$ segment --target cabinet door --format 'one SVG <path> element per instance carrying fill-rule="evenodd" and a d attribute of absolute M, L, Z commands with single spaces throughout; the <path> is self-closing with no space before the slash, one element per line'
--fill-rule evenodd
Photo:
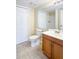
<path fill-rule="evenodd" d="M 43 38 L 43 50 L 46 55 L 50 58 L 51 58 L 51 41 L 49 39 L 45 38 Z"/>
<path fill-rule="evenodd" d="M 54 56 L 54 59 L 63 59 L 63 47 L 55 43 L 54 44 L 54 50 L 52 52 Z"/>
<path fill-rule="evenodd" d="M 51 50 L 52 54 L 51 55 L 51 59 L 54 59 L 54 43 L 52 41 L 52 46 Z"/>

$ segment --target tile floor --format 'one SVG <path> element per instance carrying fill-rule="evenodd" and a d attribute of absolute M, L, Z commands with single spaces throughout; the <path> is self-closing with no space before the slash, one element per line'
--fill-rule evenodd
<path fill-rule="evenodd" d="M 32 43 L 28 42 L 23 42 L 23 43 L 16 45 L 16 59 L 47 59 L 47 57 L 43 54 L 41 49 L 39 48 L 41 47 L 31 47 L 30 44 Z"/>

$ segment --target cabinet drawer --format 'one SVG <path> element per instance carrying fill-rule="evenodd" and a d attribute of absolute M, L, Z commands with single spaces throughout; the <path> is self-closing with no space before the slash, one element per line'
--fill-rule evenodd
<path fill-rule="evenodd" d="M 57 44 L 61 46 L 63 46 L 63 40 L 62 40 L 52 37 L 52 41 Z"/>
<path fill-rule="evenodd" d="M 43 33 L 42 37 L 47 39 L 52 40 L 52 37 L 51 37 L 47 35 L 44 35 Z"/>

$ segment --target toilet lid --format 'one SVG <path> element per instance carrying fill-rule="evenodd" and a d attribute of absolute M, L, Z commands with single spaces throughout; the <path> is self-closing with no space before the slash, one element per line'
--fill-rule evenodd
<path fill-rule="evenodd" d="M 36 35 L 32 35 L 31 37 L 30 35 L 30 39 L 36 39 L 40 36 Z"/>

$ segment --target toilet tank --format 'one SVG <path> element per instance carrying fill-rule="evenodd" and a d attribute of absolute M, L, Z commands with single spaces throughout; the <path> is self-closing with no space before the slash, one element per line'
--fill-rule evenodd
<path fill-rule="evenodd" d="M 37 27 L 36 31 L 36 35 L 39 35 L 39 37 L 42 33 L 42 29 L 38 29 Z"/>

